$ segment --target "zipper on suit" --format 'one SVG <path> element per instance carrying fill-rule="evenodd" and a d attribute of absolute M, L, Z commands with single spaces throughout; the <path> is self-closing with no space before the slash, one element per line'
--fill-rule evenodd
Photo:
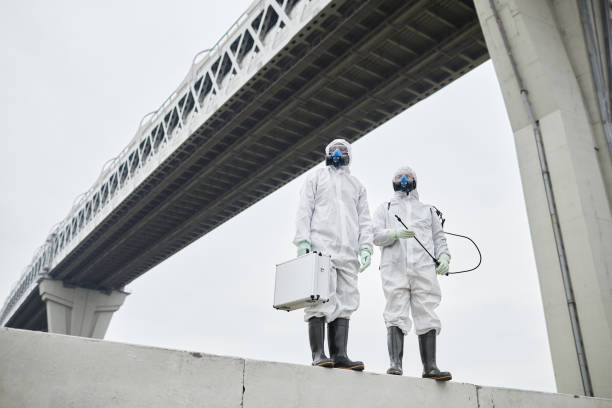
<path fill-rule="evenodd" d="M 341 173 L 337 170 L 330 169 L 330 178 L 333 184 L 335 192 L 336 204 L 338 212 L 339 226 L 340 231 L 341 239 L 336 242 L 338 252 L 342 252 L 342 243 L 346 242 L 345 219 L 344 209 L 342 203 L 342 197 L 340 183 Z"/>

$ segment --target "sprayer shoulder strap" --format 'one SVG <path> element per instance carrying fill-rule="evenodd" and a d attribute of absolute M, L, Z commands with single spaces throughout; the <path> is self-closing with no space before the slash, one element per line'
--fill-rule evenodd
<path fill-rule="evenodd" d="M 433 216 L 435 212 L 435 215 L 440 219 L 441 223 L 442 228 L 443 227 L 445 222 L 445 218 L 443 217 L 443 213 L 436 207 L 432 205 L 430 205 L 430 210 Z"/>

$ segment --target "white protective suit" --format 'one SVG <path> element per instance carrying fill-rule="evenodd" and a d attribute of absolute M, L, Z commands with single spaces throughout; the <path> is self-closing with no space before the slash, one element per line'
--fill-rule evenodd
<path fill-rule="evenodd" d="M 386 305 L 383 315 L 387 327 L 398 326 L 406 335 L 412 326 L 409 314 L 411 308 L 416 335 L 424 334 L 433 329 L 439 334 L 441 327 L 440 321 L 435 311 L 441 301 L 441 293 L 435 269 L 435 263 L 413 238 L 395 240 L 390 236 L 392 230 L 403 227 L 395 217 L 396 213 L 407 226 L 437 260 L 443 252 L 450 255 L 440 220 L 431 206 L 420 203 L 417 190 L 412 190 L 409 195 L 402 191 L 396 191 L 390 201 L 382 203 L 377 209 L 374 216 L 374 243 L 382 248 L 380 271 L 383 289 L 386 300 Z M 394 174 L 394 179 L 400 174 L 410 174 L 416 181 L 416 174 L 408 167 L 402 167 Z"/>
<path fill-rule="evenodd" d="M 330 301 L 305 308 L 305 322 L 314 317 L 325 317 L 327 322 L 331 322 L 338 318 L 350 318 L 352 313 L 358 309 L 360 297 L 358 289 L 359 250 L 364 247 L 372 251 L 372 225 L 365 187 L 350 173 L 348 166 L 336 167 L 329 165 L 310 174 L 301 191 L 296 220 L 296 234 L 293 242 L 297 245 L 300 241 L 309 241 L 313 251 L 321 252 L 326 255 L 331 255 L 332 265 L 330 288 Z M 342 139 L 336 139 L 326 147 L 326 154 L 331 154 L 330 149 L 339 143 L 344 144 L 352 161 L 350 144 Z"/>

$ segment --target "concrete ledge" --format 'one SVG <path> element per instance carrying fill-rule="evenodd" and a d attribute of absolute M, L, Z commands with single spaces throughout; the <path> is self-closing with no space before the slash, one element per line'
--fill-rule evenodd
<path fill-rule="evenodd" d="M 368 373 L 361 373 L 344 370 L 336 370 L 278 363 L 272 363 L 247 360 L 245 368 L 245 383 L 244 406 L 253 408 L 278 407 L 392 407 L 400 406 L 406 408 L 419 407 L 477 407 L 477 392 L 475 385 L 449 382 L 444 384 L 429 380 Z"/>
<path fill-rule="evenodd" d="M 130 345 L 69 336 L 0 328 L 0 408 L 73 407 L 243 407 L 247 408 L 274 407 L 385 407 L 393 406 L 412 407 L 444 406 L 464 408 L 548 407 L 612 408 L 612 400 L 484 387 L 453 382 L 440 384 L 429 380 L 336 370 L 280 363 L 273 363 Z"/>
<path fill-rule="evenodd" d="M 1 328 L 0 333 L 0 408 L 71 407 L 241 407 L 244 360 L 116 343 L 78 337 Z"/>
<path fill-rule="evenodd" d="M 590 398 L 564 394 L 554 394 L 548 393 L 489 387 L 478 387 L 478 391 L 479 403 L 478 408 L 546 408 L 550 407 L 559 408 L 604 408 L 612 407 L 612 399 Z"/>

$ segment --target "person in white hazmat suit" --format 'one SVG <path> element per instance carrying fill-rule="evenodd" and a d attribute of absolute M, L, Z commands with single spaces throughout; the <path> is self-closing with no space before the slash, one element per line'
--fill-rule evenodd
<path fill-rule="evenodd" d="M 389 202 L 382 203 L 376 210 L 374 216 L 374 243 L 382 248 L 380 271 L 386 303 L 383 315 L 387 329 L 387 340 L 390 359 L 388 374 L 402 375 L 402 363 L 404 336 L 410 331 L 412 324 L 409 314 L 411 312 L 416 334 L 418 335 L 421 358 L 423 365 L 423 377 L 444 381 L 452 379 L 450 372 L 441 372 L 436 366 L 436 337 L 442 327 L 435 311 L 441 301 L 441 293 L 436 274 L 447 274 L 449 265 L 450 255 L 440 220 L 432 206 L 421 203 L 416 187 L 416 173 L 409 167 L 402 167 L 396 171 L 393 177 L 394 194 Z M 415 236 L 440 263 L 437 267 L 432 259 L 414 238 Z M 397 220 L 396 215 L 400 217 L 407 229 Z"/>
<path fill-rule="evenodd" d="M 332 266 L 330 288 L 330 298 L 328 302 L 311 306 L 305 308 L 305 321 L 308 322 L 310 343 L 312 355 L 312 365 L 356 370 L 360 371 L 364 369 L 363 362 L 349 360 L 347 353 L 349 319 L 359 306 L 358 275 L 370 265 L 373 246 L 372 227 L 365 187 L 349 172 L 349 163 L 353 160 L 350 143 L 342 139 L 336 139 L 325 148 L 326 166 L 310 174 L 301 190 L 296 222 L 296 234 L 293 242 L 298 248 L 298 257 L 313 250 L 331 256 Z M 325 326 L 328 322 L 328 345 L 331 359 L 327 357 L 324 351 Z"/>

